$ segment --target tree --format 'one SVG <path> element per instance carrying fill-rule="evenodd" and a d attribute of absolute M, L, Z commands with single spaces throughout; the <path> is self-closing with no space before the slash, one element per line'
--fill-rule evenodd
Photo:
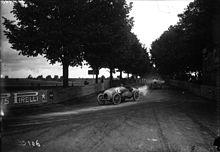
<path fill-rule="evenodd" d="M 205 48 L 212 50 L 214 45 L 213 44 L 212 32 L 213 22 L 213 16 L 215 8 L 215 3 L 211 2 L 207 0 L 196 0 L 190 3 L 183 13 L 178 15 L 180 21 L 176 25 L 172 26 L 160 36 L 160 38 L 156 40 L 152 43 L 151 48 L 152 59 L 159 71 L 164 74 L 172 76 L 174 75 L 182 77 L 190 72 L 196 72 L 200 74 L 202 70 L 202 63 L 203 59 L 202 54 L 202 50 Z"/>
<path fill-rule="evenodd" d="M 107 43 L 103 40 L 105 40 L 106 33 L 106 29 L 104 29 L 103 25 L 99 24 L 92 24 L 88 26 L 87 27 L 88 32 L 86 39 L 87 37 L 86 41 L 85 50 L 86 52 L 84 56 L 85 59 L 89 64 L 95 72 L 96 78 L 96 83 L 98 83 L 98 75 L 99 69 L 106 66 L 106 62 L 104 58 L 103 58 L 105 50 L 105 48 Z"/>
<path fill-rule="evenodd" d="M 15 2 L 12 12 L 17 20 L 13 21 L 3 17 L 4 21 L 3 23 L 7 29 L 4 32 L 7 37 L 12 45 L 12 48 L 18 50 L 20 55 L 29 56 L 36 56 L 41 55 L 45 57 L 52 64 L 58 62 L 62 64 L 63 68 L 63 85 L 64 87 L 68 86 L 68 70 L 69 66 L 75 66 L 80 65 L 83 59 L 82 46 L 81 40 L 84 33 L 82 29 L 84 23 L 84 19 L 87 14 L 85 11 L 87 0 L 68 0 L 63 3 L 59 0 L 47 1 L 23 0 L 25 1 L 19 2 L 20 1 Z"/>
<path fill-rule="evenodd" d="M 128 18 L 128 14 L 131 8 L 131 4 L 128 6 L 125 1 L 126 0 L 121 0 L 117 1 L 111 0 L 107 1 L 93 0 L 89 6 L 90 11 L 89 16 L 87 21 L 91 24 L 88 24 L 86 34 L 87 32 L 85 48 L 86 46 L 85 59 L 97 73 L 101 67 L 110 68 L 110 83 L 112 80 L 112 73 L 117 66 L 120 62 L 121 52 L 126 44 L 125 45 L 125 41 L 126 37 L 130 31 L 133 23 L 132 18 Z M 96 82 L 98 75 L 96 73 Z"/>
<path fill-rule="evenodd" d="M 57 80 L 59 79 L 58 75 L 54 75 L 54 78 L 52 79 Z"/>
<path fill-rule="evenodd" d="M 128 73 L 128 74 L 131 73 L 137 76 L 137 75 L 141 75 L 140 76 L 144 74 L 150 70 L 150 62 L 148 54 L 146 48 L 144 48 L 137 38 L 137 37 L 135 34 L 131 33 L 125 49 L 122 53 L 123 53 L 121 59 L 120 57 L 121 62 L 119 62 L 118 69 L 119 67 L 119 71 L 124 71 Z"/>
<path fill-rule="evenodd" d="M 49 76 L 46 76 L 46 80 L 52 80 L 52 79 L 51 75 L 47 75 Z"/>
<path fill-rule="evenodd" d="M 213 34 L 212 30 L 213 26 L 213 19 L 215 8 L 216 7 L 214 1 L 211 2 L 207 0 L 194 0 L 196 1 L 190 3 L 187 8 L 183 13 L 178 15 L 180 19 L 178 23 L 177 24 L 182 31 L 182 35 L 184 44 L 187 49 L 189 55 L 188 58 L 190 62 L 190 66 L 191 70 L 196 71 L 201 71 L 202 69 L 202 51 L 205 47 L 209 50 L 213 50 Z"/>
<path fill-rule="evenodd" d="M 33 79 L 32 75 L 30 75 L 32 74 L 28 75 L 27 79 Z"/>
<path fill-rule="evenodd" d="M 181 42 L 182 42 L 182 38 L 180 33 L 177 32 L 176 28 L 175 28 L 171 26 L 168 31 L 166 31 L 161 35 L 159 39 L 154 41 L 151 46 L 151 50 L 152 58 L 153 61 L 156 65 L 158 69 L 161 73 L 162 74 L 173 75 L 171 74 L 176 73 L 180 70 L 182 71 L 184 67 L 182 66 L 181 66 L 184 62 L 187 63 L 187 60 L 184 60 L 186 52 L 186 50 L 183 46 Z"/>
<path fill-rule="evenodd" d="M 40 75 L 35 78 L 38 80 L 43 80 L 43 78 L 44 80 L 43 75 Z"/>

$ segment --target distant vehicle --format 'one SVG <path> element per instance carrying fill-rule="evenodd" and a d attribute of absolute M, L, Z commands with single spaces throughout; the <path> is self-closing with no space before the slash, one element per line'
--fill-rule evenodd
<path fill-rule="evenodd" d="M 132 100 L 137 101 L 139 98 L 140 94 L 138 89 L 133 87 L 127 86 L 123 87 L 125 86 L 119 86 L 121 87 L 116 87 L 105 90 L 103 93 L 98 94 L 97 99 L 99 105 L 103 105 L 107 102 L 111 102 L 116 105 L 121 103 L 121 101 L 124 101 L 126 99 L 134 99 Z"/>
<path fill-rule="evenodd" d="M 150 84 L 150 88 L 155 89 L 162 89 L 162 87 L 165 82 L 164 80 L 155 79 L 154 78 Z"/>

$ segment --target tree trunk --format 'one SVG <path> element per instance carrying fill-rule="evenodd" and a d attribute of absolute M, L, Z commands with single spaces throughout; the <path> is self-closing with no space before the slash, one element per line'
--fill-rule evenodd
<path fill-rule="evenodd" d="M 112 80 L 113 82 L 113 70 L 114 69 L 110 68 L 110 87 L 112 87 L 112 82 L 113 84 Z"/>
<path fill-rule="evenodd" d="M 66 62 L 64 62 L 63 65 L 63 87 L 68 87 L 68 77 L 69 73 L 68 72 L 69 64 Z"/>
<path fill-rule="evenodd" d="M 122 80 L 122 71 L 120 69 L 120 80 Z"/>
<path fill-rule="evenodd" d="M 95 70 L 96 79 L 95 77 L 95 82 L 97 85 L 98 81 L 98 77 L 99 69 L 97 67 Z"/>

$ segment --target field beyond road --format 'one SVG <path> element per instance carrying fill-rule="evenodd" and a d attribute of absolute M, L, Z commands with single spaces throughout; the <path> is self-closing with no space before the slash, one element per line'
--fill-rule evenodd
<path fill-rule="evenodd" d="M 180 90 L 175 90 L 169 87 L 159 90 L 149 90 L 146 96 L 142 96 L 138 102 L 129 101 L 116 105 L 110 105 L 98 106 L 96 103 L 96 95 L 91 96 L 77 105 L 65 104 L 61 104 L 57 111 L 50 108 L 48 110 L 38 114 L 14 118 L 15 121 L 9 120 L 3 120 L 3 127 L 5 132 L 2 138 L 2 148 L 3 152 L 27 152 L 88 152 L 175 152 L 204 152 L 215 151 L 213 144 L 214 139 L 217 135 L 217 131 L 220 126 L 217 126 L 217 110 L 214 101 L 209 101 Z"/>

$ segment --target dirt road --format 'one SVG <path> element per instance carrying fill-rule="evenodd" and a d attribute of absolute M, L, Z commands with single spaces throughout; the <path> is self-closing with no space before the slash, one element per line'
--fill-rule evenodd
<path fill-rule="evenodd" d="M 212 145 L 214 139 L 217 135 L 217 131 L 220 126 L 217 126 L 216 107 L 213 101 L 209 101 L 180 90 L 166 88 L 162 90 L 150 90 L 146 95 L 141 97 L 139 102 L 126 102 L 119 105 L 111 105 L 99 106 L 95 104 L 96 97 L 90 97 L 87 104 L 79 106 L 76 108 L 71 108 L 71 105 L 66 105 L 65 110 L 56 111 L 30 116 L 25 118 L 7 122 L 8 129 L 2 138 L 2 151 L 35 152 L 85 152 L 154 152 L 201 152 L 216 151 Z"/>

